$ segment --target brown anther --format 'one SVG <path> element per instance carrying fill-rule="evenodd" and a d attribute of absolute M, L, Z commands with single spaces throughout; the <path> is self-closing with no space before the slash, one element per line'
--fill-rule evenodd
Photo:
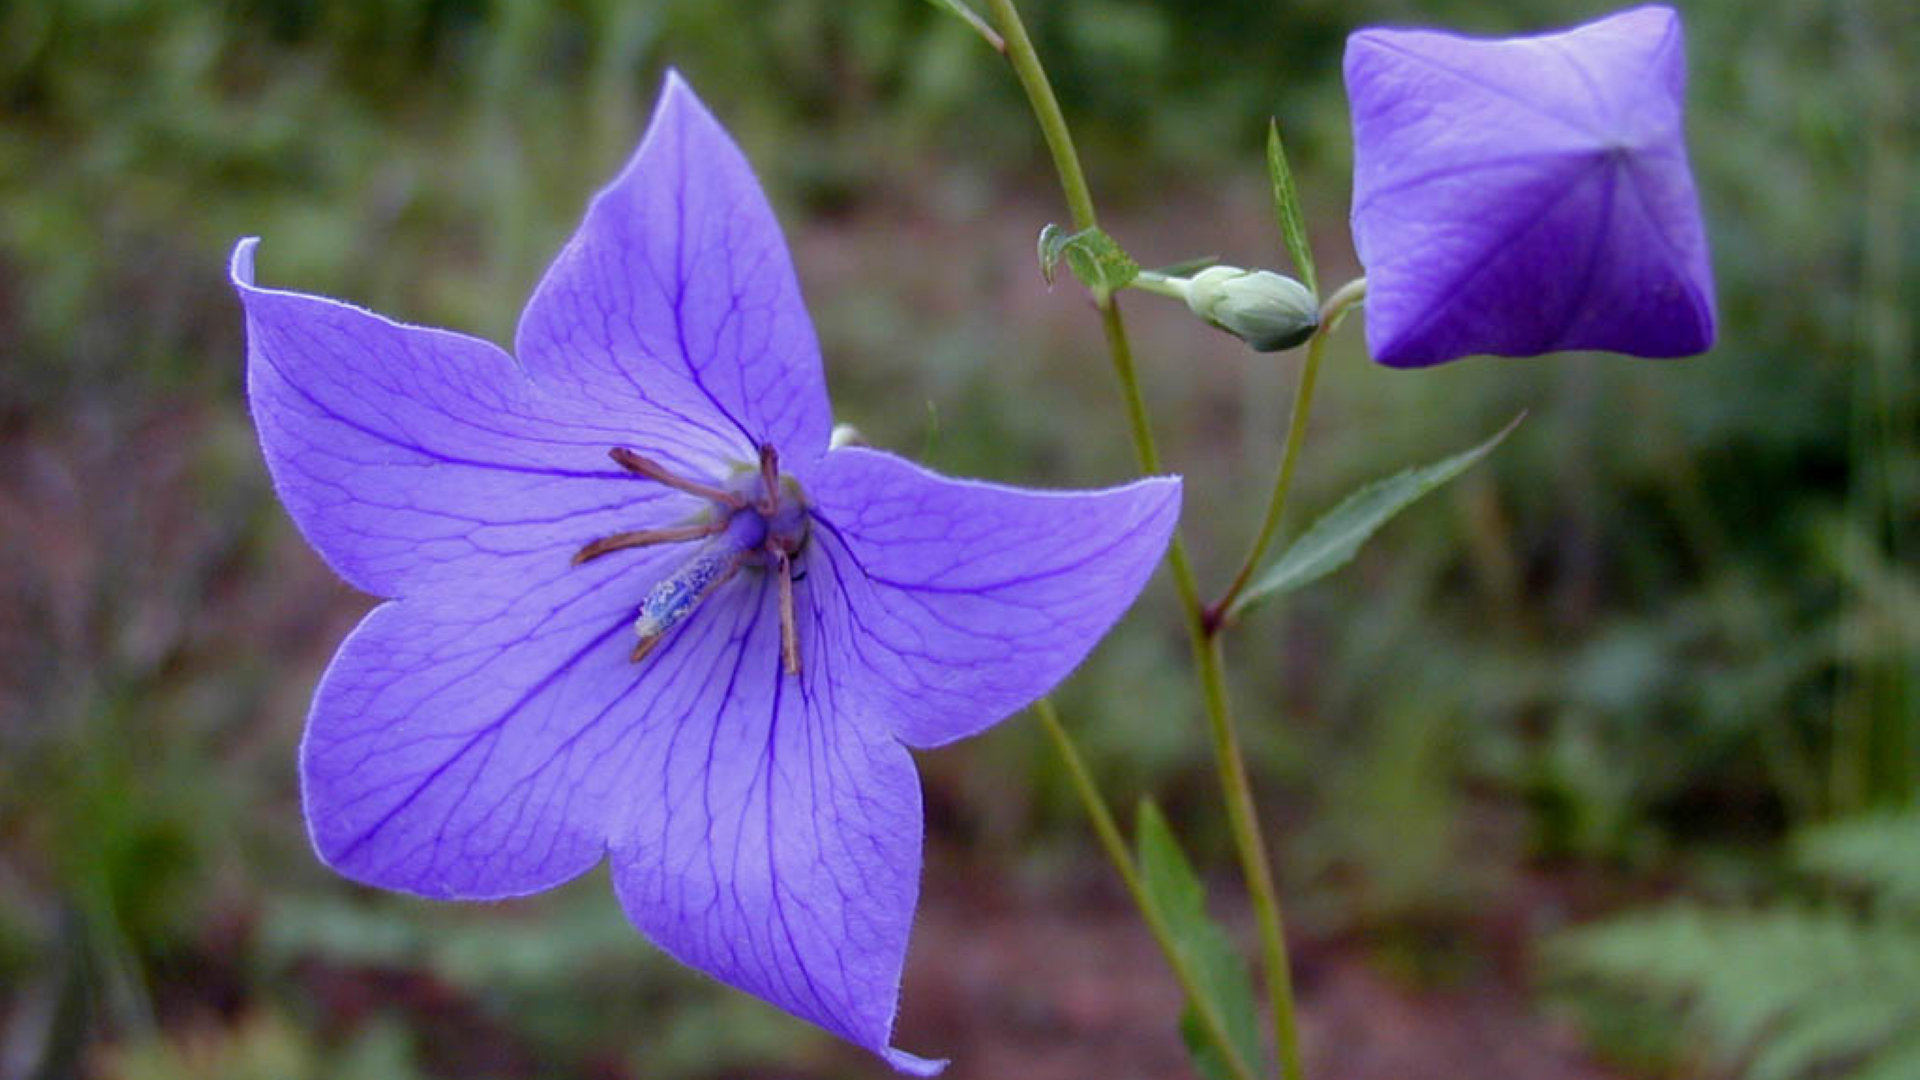
<path fill-rule="evenodd" d="M 647 637 L 643 637 L 637 642 L 630 655 L 630 662 L 637 663 L 645 659 L 664 639 L 665 634 L 660 634 Z"/>
<path fill-rule="evenodd" d="M 617 533 L 594 541 L 581 548 L 571 559 L 576 566 L 616 550 L 700 539 L 724 531 L 727 526 L 723 520 L 706 523 Z"/>
<path fill-rule="evenodd" d="M 759 455 L 763 492 L 757 508 L 765 516 L 772 516 L 778 508 L 779 498 L 779 474 L 777 449 L 770 443 L 763 443 L 759 449 Z"/>
<path fill-rule="evenodd" d="M 681 491 L 717 502 L 734 509 L 743 509 L 748 503 L 736 494 L 673 474 L 658 462 L 623 447 L 609 449 L 609 457 L 617 464 L 631 472 Z"/>
<path fill-rule="evenodd" d="M 791 554 L 783 549 L 775 549 L 772 554 L 776 562 L 779 584 L 779 607 L 781 631 L 781 650 L 784 668 L 787 674 L 797 676 L 801 673 Z"/>

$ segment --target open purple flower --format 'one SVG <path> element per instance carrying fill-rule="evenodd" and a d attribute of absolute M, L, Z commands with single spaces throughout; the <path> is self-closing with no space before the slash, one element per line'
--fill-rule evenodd
<path fill-rule="evenodd" d="M 1668 7 L 1635 8 L 1561 33 L 1485 41 L 1424 30 L 1368 29 L 1349 37 L 1344 64 L 1356 145 L 1352 222 L 1356 247 L 1367 274 L 1366 338 L 1376 360 L 1394 366 L 1425 366 L 1473 354 L 1534 355 L 1564 349 L 1603 349 L 1655 358 L 1703 352 L 1715 338 L 1715 300 L 1708 250 L 1683 135 L 1684 51 L 1679 17 Z"/>
<path fill-rule="evenodd" d="M 670 75 L 648 133 L 630 166 L 595 201 L 521 316 L 515 359 L 483 340 L 397 323 L 334 300 L 255 286 L 252 239 L 235 250 L 230 273 L 247 310 L 250 404 L 280 498 L 313 546 L 351 584 L 386 598 L 345 641 L 317 690 L 301 755 L 306 817 L 320 857 L 359 881 L 438 898 L 493 899 L 547 890 L 610 857 L 615 888 L 633 923 L 671 955 L 878 1053 L 899 1070 L 928 1076 L 943 1065 L 889 1047 L 921 858 L 921 797 L 908 747 L 932 747 L 979 732 L 1043 694 L 1071 671 L 1135 598 L 1161 556 L 1178 513 L 1179 480 L 1161 477 L 1106 491 L 1045 493 L 943 478 L 880 451 L 829 448 L 830 414 L 815 339 L 780 232 L 742 154 L 682 81 Z"/>

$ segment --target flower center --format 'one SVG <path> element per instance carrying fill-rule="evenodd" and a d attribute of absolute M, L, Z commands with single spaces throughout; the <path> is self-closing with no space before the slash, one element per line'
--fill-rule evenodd
<path fill-rule="evenodd" d="M 798 637 L 794 606 L 794 563 L 807 544 L 810 518 L 799 486 L 779 471 L 777 450 L 770 444 L 761 445 L 757 470 L 744 468 L 722 485 L 681 477 L 654 460 L 620 446 L 609 451 L 609 458 L 631 473 L 707 500 L 709 504 L 694 520 L 682 525 L 618 533 L 592 541 L 574 554 L 575 565 L 624 549 L 704 540 L 681 566 L 652 587 L 640 605 L 634 627 L 639 638 L 631 659 L 639 663 L 704 600 L 744 568 L 763 568 L 777 574 L 783 665 L 789 674 L 799 675 Z"/>

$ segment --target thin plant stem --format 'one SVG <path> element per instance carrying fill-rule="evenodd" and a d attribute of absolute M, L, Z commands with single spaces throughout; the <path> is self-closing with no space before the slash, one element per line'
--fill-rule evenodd
<path fill-rule="evenodd" d="M 1028 33 L 1011 0 L 989 0 L 989 9 L 1006 45 L 1004 52 L 1028 98 L 1054 163 L 1075 229 L 1083 231 L 1097 226 L 1097 217 L 1088 185 L 1063 114 Z"/>
<path fill-rule="evenodd" d="M 1265 980 L 1272 1011 L 1272 1024 L 1282 1076 L 1287 1080 L 1303 1080 L 1304 1072 L 1299 1046 L 1294 995 L 1282 911 L 1242 752 L 1232 722 L 1225 678 L 1220 636 L 1205 633 L 1198 607 L 1190 609 L 1189 630 L 1204 696 L 1214 756 L 1223 791 L 1229 822 L 1260 936 Z"/>
<path fill-rule="evenodd" d="M 1189 283 L 1181 278 L 1173 277 L 1153 270 L 1141 270 L 1128 285 L 1129 288 L 1151 293 L 1172 299 L 1183 301 L 1187 301 Z"/>
<path fill-rule="evenodd" d="M 1226 1033 L 1225 1022 L 1212 999 L 1200 990 L 1199 976 L 1185 952 L 1178 947 L 1164 916 L 1145 889 L 1144 881 L 1123 836 L 1069 732 L 1062 723 L 1050 698 L 1042 698 L 1034 708 L 1066 767 L 1075 790 L 1086 811 L 1101 844 L 1135 904 L 1141 912 L 1207 1034 L 1236 1080 L 1257 1080 L 1252 1064 L 1244 1061 Z"/>
<path fill-rule="evenodd" d="M 1322 307 L 1317 328 L 1308 342 L 1306 357 L 1300 371 L 1282 457 L 1259 531 L 1239 569 L 1226 591 L 1205 611 L 1204 622 L 1209 635 L 1217 633 L 1235 601 L 1257 569 L 1276 535 L 1284 514 L 1307 428 L 1327 341 L 1347 309 L 1364 297 L 1366 280 L 1362 278 L 1343 286 Z"/>
<path fill-rule="evenodd" d="M 1182 607 L 1202 689 L 1216 769 L 1223 791 L 1229 824 L 1259 928 L 1276 1044 L 1284 1080 L 1302 1080 L 1290 971 L 1277 892 L 1234 725 L 1217 641 L 1208 633 L 1194 573 L 1182 539 L 1177 533 L 1169 546 L 1169 564 Z M 1076 230 L 1098 227 L 1097 215 L 1071 136 L 1043 68 L 1012 0 L 990 0 L 990 10 L 1007 44 L 1006 55 L 1028 97 L 1053 160 Z M 1143 471 L 1156 474 L 1162 470 L 1124 322 L 1114 296 L 1095 293 L 1111 361 L 1125 400 L 1136 456 Z M 1151 903 L 1142 903 L 1142 914 L 1155 919 Z"/>

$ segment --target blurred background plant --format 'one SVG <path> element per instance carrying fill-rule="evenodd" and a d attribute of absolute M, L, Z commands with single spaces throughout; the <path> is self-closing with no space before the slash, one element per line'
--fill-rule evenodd
<path fill-rule="evenodd" d="M 304 844 L 292 763 L 307 694 L 333 646 L 368 604 L 318 566 L 273 503 L 244 412 L 239 316 L 223 277 L 232 241 L 262 234 L 262 279 L 507 342 L 519 306 L 596 186 L 631 152 L 665 64 L 679 65 L 746 146 L 789 224 L 842 414 L 875 440 L 960 474 L 1087 485 L 1125 477 L 1130 459 L 1091 319 L 1070 288 L 1047 294 L 1030 259 L 1034 232 L 1059 216 L 1034 128 L 998 58 L 924 2 L 531 0 L 14 0 L 0 5 L 0 904 L 0 1077 L 725 1076 L 770 1061 L 807 1075 L 866 1068 L 796 1025 L 671 967 L 626 931 L 602 888 L 482 909 L 367 895 L 316 867 Z M 1920 411 L 1911 313 L 1920 309 L 1915 36 L 1901 0 L 1834 4 L 1687 2 L 1694 152 L 1718 261 L 1724 341 L 1709 357 L 1668 365 L 1581 356 L 1398 373 L 1370 367 L 1351 332 L 1326 379 L 1301 504 L 1324 507 L 1361 481 L 1475 442 L 1524 406 L 1533 417 L 1490 464 L 1382 535 L 1351 568 L 1241 630 L 1233 668 L 1302 949 L 1308 1042 L 1328 1078 L 1375 1074 L 1336 1044 L 1395 1032 L 1340 1020 L 1339 971 L 1365 964 L 1427 1008 L 1530 980 L 1537 942 L 1570 923 L 1677 896 L 1687 905 L 1565 938 L 1581 1017 L 1630 1068 L 1818 1076 L 1914 1038 L 1912 1010 L 1841 1021 L 1803 1012 L 1841 980 L 1912 978 L 1913 896 L 1883 883 L 1920 863 L 1913 831 L 1887 831 L 1864 863 L 1832 855 L 1847 824 L 1912 805 L 1920 766 Z M 1119 239 L 1150 264 L 1215 253 L 1240 266 L 1281 262 L 1266 210 L 1260 146 L 1269 115 L 1287 132 L 1328 278 L 1353 269 L 1344 229 L 1348 145 L 1337 61 L 1345 32 L 1361 23 L 1414 22 L 1509 34 L 1598 14 L 1569 2 L 1036 0 L 1029 12 Z M 1039 732 L 1018 722 L 925 760 L 934 854 L 927 903 L 963 905 L 962 929 L 1117 903 Z M 1171 462 L 1190 477 L 1188 528 L 1206 580 L 1220 581 L 1240 552 L 1283 425 L 1292 360 L 1259 357 L 1157 305 L 1137 304 L 1138 344 Z M 1101 649 L 1060 700 L 1113 793 L 1155 792 L 1205 867 L 1226 862 L 1169 602 L 1159 595 Z M 1086 1041 L 1091 1005 L 1036 989 L 922 929 L 902 1027 L 972 1076 L 998 1044 Z M 1721 1004 L 1745 971 L 1774 993 L 1767 1008 Z M 1700 1059 L 1676 1021 L 1713 1034 L 1726 1053 Z M 1078 961 L 1026 958 L 1036 981 Z M 1665 994 L 1688 995 L 1693 1011 L 1649 1010 Z M 1523 1034 L 1543 1025 L 1524 1004 L 1508 1019 Z M 1150 955 L 1126 979 L 1164 980 Z"/>
<path fill-rule="evenodd" d="M 1920 811 L 1907 808 L 1801 830 L 1793 846 L 1800 868 L 1824 882 L 1825 896 L 1796 897 L 1741 911 L 1682 901 L 1563 933 L 1548 954 L 1594 1018 L 1596 1028 L 1625 1052 L 1731 1064 L 1755 1080 L 1810 1080 L 1829 1077 L 1856 1080 L 1895 1080 L 1920 1074 L 1920 860 Z M 1658 1024 L 1621 1025 L 1620 1018 L 1645 1007 L 1670 1008 L 1677 1000 L 1708 1037 L 1702 1052 L 1677 1053 L 1671 1029 Z M 1622 1003 L 1621 992 L 1639 995 Z"/>

